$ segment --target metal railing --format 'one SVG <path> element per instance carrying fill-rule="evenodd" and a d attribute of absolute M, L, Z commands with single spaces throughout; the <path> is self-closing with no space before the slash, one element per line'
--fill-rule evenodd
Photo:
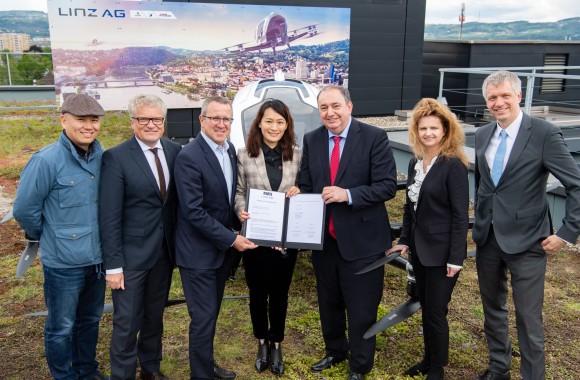
<path fill-rule="evenodd" d="M 452 91 L 458 93 L 462 93 L 470 95 L 481 95 L 481 89 L 444 89 L 444 85 L 445 73 L 453 73 L 476 74 L 488 75 L 499 70 L 506 70 L 526 79 L 522 86 L 525 90 L 524 101 L 524 111 L 529 114 L 531 112 L 536 78 L 544 78 L 570 80 L 580 80 L 580 75 L 559 74 L 551 73 L 546 73 L 544 71 L 557 70 L 579 70 L 580 66 L 533 66 L 531 67 L 496 67 L 474 68 L 440 68 L 440 78 L 438 100 L 447 102 L 443 96 L 443 91 Z M 567 88 L 572 87 L 571 85 L 566 85 Z M 544 73 L 537 73 L 542 70 Z M 475 92 L 470 92 L 472 90 Z"/>
<path fill-rule="evenodd" d="M 42 85 L 36 85 L 34 79 L 32 83 L 15 83 L 15 78 L 20 77 L 13 71 L 18 69 L 18 65 L 21 58 L 27 55 L 32 55 L 36 56 L 41 55 L 45 55 L 51 57 L 51 52 L 24 52 L 20 53 L 8 52 L 0 52 L 0 88 L 10 88 L 18 86 L 33 86 L 49 88 L 54 88 L 54 83 Z M 47 70 L 45 74 L 48 74 L 52 69 L 52 64 Z"/>

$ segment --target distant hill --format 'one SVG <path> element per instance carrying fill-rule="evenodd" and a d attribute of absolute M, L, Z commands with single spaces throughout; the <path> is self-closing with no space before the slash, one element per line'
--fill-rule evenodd
<path fill-rule="evenodd" d="M 0 11 L 0 33 L 24 33 L 29 34 L 32 38 L 37 37 L 49 37 L 49 26 L 47 13 L 40 11 Z"/>
<path fill-rule="evenodd" d="M 554 22 L 534 23 L 523 21 L 519 21 L 500 23 L 487 23 L 471 22 L 465 23 L 463 27 L 462 40 L 553 40 L 560 41 L 567 40 L 580 41 L 580 17 L 575 17 Z M 459 24 L 429 24 L 425 26 L 425 39 L 436 40 L 455 40 L 459 39 Z"/>
<path fill-rule="evenodd" d="M 525 21 L 519 21 L 500 23 L 489 23 L 469 22 L 464 24 L 463 29 L 462 39 L 467 40 L 567 40 L 580 41 L 580 17 L 575 17 L 554 22 L 538 23 L 533 23 Z M 29 34 L 33 37 L 49 37 L 48 14 L 41 11 L 0 11 L 0 33 L 12 32 Z M 426 24 L 425 29 L 425 39 L 438 40 L 455 40 L 459 38 L 459 24 Z M 184 52 L 175 51 L 179 54 Z"/>

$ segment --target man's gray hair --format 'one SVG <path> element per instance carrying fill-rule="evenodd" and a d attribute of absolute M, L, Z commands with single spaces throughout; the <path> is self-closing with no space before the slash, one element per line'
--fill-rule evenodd
<path fill-rule="evenodd" d="M 232 106 L 231 102 L 227 98 L 220 96 L 215 96 L 207 98 L 206 98 L 203 103 L 201 109 L 201 114 L 202 116 L 206 116 L 207 107 L 208 107 L 210 103 L 214 102 L 226 105 Z"/>
<path fill-rule="evenodd" d="M 160 108 L 162 112 L 164 119 L 167 114 L 167 106 L 161 98 L 156 95 L 150 94 L 140 94 L 135 96 L 129 100 L 128 108 L 129 116 L 134 118 L 138 108 L 145 106 L 156 106 Z"/>
<path fill-rule="evenodd" d="M 342 95 L 345 100 L 346 103 L 349 103 L 351 100 L 350 94 L 347 88 L 339 85 L 331 84 L 323 87 L 320 91 L 317 96 L 317 101 L 323 92 L 335 89 L 339 91 Z"/>
<path fill-rule="evenodd" d="M 487 87 L 490 85 L 497 86 L 501 85 L 505 80 L 509 81 L 515 93 L 517 94 L 521 93 L 521 81 L 519 77 L 515 74 L 511 72 L 507 71 L 496 71 L 488 76 L 484 81 L 482 87 L 482 93 L 485 100 L 487 97 Z"/>

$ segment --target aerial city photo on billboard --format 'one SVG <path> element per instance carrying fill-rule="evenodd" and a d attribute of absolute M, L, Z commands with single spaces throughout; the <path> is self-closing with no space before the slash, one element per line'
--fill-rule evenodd
<path fill-rule="evenodd" d="M 48 0 L 48 11 L 56 92 L 61 103 L 69 93 L 86 93 L 98 100 L 107 111 L 125 109 L 129 98 L 139 93 L 153 93 L 163 98 L 169 108 L 199 108 L 206 97 L 220 95 L 231 98 L 250 81 L 274 78 L 275 71 L 282 71 L 287 79 L 297 79 L 319 87 L 330 82 L 347 85 L 349 68 L 350 8 L 336 8 L 219 4 L 161 2 Z"/>

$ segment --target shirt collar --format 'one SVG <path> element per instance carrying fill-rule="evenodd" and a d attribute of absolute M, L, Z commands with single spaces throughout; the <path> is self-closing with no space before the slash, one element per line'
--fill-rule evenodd
<path fill-rule="evenodd" d="M 142 150 L 143 151 L 147 151 L 153 148 L 152 148 L 143 142 L 138 138 L 135 135 L 135 138 L 139 145 Z M 163 150 L 163 147 L 159 140 L 158 140 L 154 148 L 157 148 L 160 150 Z"/>
<path fill-rule="evenodd" d="M 216 143 L 201 131 L 200 132 L 201 136 L 203 137 L 206 142 L 210 147 L 213 150 L 211 151 L 215 151 L 219 148 L 223 148 L 226 151 L 230 150 L 229 149 L 229 145 L 227 140 L 224 141 L 223 147 L 219 145 Z"/>
<path fill-rule="evenodd" d="M 338 135 L 336 135 L 329 131 L 328 132 L 329 139 L 334 138 L 332 137 L 338 136 L 343 137 L 341 138 L 346 139 L 348 134 L 349 129 L 352 121 L 352 117 L 349 117 L 349 121 L 345 129 Z"/>
<path fill-rule="evenodd" d="M 520 109 L 520 112 L 518 116 L 510 125 L 505 128 L 506 133 L 511 139 L 515 139 L 517 135 L 521 125 L 521 123 L 523 119 L 523 113 Z M 503 129 L 498 122 L 494 134 L 495 137 L 498 138 L 501 131 Z"/>
<path fill-rule="evenodd" d="M 94 142 L 91 142 L 86 150 L 82 148 L 77 145 L 69 138 L 68 137 L 66 133 L 66 130 L 63 129 L 63 134 L 73 147 L 77 153 L 77 155 L 86 161 L 88 161 L 89 156 L 94 152 Z"/>
<path fill-rule="evenodd" d="M 262 142 L 262 149 L 265 155 L 271 152 L 275 153 L 279 155 L 281 154 L 281 149 L 280 144 L 276 145 L 274 148 L 270 148 L 266 143 Z"/>

